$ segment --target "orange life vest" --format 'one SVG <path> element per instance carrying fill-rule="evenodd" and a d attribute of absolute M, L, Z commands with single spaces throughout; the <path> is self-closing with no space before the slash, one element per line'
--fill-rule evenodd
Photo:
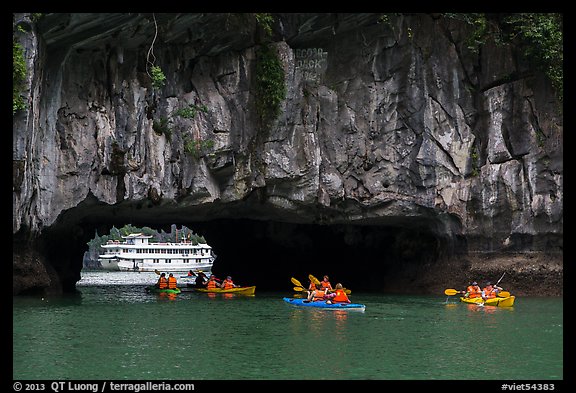
<path fill-rule="evenodd" d="M 323 281 L 322 280 L 321 285 L 324 290 L 328 289 L 332 289 L 332 287 L 329 281 Z"/>
<path fill-rule="evenodd" d="M 315 290 L 316 290 L 316 285 L 312 282 L 311 282 L 308 289 L 312 291 Z"/>
<path fill-rule="evenodd" d="M 224 281 L 224 285 L 223 289 L 229 289 L 234 288 L 234 285 L 232 280 L 226 280 Z"/>
<path fill-rule="evenodd" d="M 169 289 L 173 289 L 177 288 L 177 282 L 176 278 L 172 276 L 168 278 L 168 287 Z"/>
<path fill-rule="evenodd" d="M 319 300 L 323 300 L 324 299 L 325 291 L 318 289 L 315 292 L 313 301 Z"/>
<path fill-rule="evenodd" d="M 332 300 L 336 302 L 350 302 L 350 301 L 347 295 L 344 290 L 340 289 L 337 289 L 336 291 L 336 295 Z"/>
<path fill-rule="evenodd" d="M 214 280 L 209 280 L 207 284 L 207 289 L 213 289 L 217 288 L 216 281 Z"/>
<path fill-rule="evenodd" d="M 467 289 L 468 294 L 469 292 L 469 298 L 477 298 L 482 296 L 480 288 L 477 286 L 469 286 Z"/>
<path fill-rule="evenodd" d="M 168 283 L 165 277 L 160 277 L 158 284 L 159 289 L 164 289 L 168 287 Z"/>
<path fill-rule="evenodd" d="M 490 299 L 491 298 L 495 298 L 497 295 L 496 291 L 493 286 L 491 289 L 488 289 L 488 287 L 485 287 L 483 290 L 484 294 L 484 298 Z"/>

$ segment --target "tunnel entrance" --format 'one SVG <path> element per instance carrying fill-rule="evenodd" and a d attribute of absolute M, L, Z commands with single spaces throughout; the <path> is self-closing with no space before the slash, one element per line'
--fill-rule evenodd
<path fill-rule="evenodd" d="M 256 285 L 263 290 L 292 290 L 290 278 L 295 276 L 304 286 L 308 284 L 308 275 L 312 274 L 320 279 L 326 274 L 334 286 L 339 281 L 346 287 L 362 291 L 397 292 L 403 287 L 410 293 L 410 281 L 417 280 L 418 273 L 425 268 L 435 264 L 442 255 L 447 245 L 445 241 L 424 228 L 403 228 L 392 226 L 354 225 L 325 225 L 285 223 L 269 221 L 241 220 L 217 220 L 209 222 L 185 224 L 190 228 L 204 236 L 217 255 L 212 272 L 218 276 L 231 275 L 237 283 L 248 285 Z"/>
<path fill-rule="evenodd" d="M 127 224 L 170 232 L 172 223 L 178 227 L 185 226 L 195 233 L 204 237 L 217 256 L 212 272 L 219 277 L 230 275 L 240 285 L 256 285 L 260 291 L 292 291 L 291 277 L 296 277 L 304 286 L 308 285 L 308 274 L 321 278 L 328 274 L 333 285 L 339 282 L 356 292 L 405 293 L 430 293 L 430 273 L 441 271 L 437 267 L 454 255 L 465 251 L 465 239 L 457 234 L 460 225 L 444 218 L 425 216 L 397 217 L 379 217 L 377 222 L 334 223 L 326 224 L 286 222 L 279 220 L 236 218 L 217 218 L 194 221 L 188 220 L 166 211 L 161 214 L 134 214 L 129 217 L 117 210 L 93 206 L 93 209 L 72 209 L 42 234 L 39 251 L 58 275 L 64 292 L 75 292 L 88 242 L 96 235 L 108 234 L 112 226 L 119 228 Z"/>

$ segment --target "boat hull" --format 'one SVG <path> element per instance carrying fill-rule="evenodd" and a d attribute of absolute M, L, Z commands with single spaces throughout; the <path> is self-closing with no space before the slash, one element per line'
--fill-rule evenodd
<path fill-rule="evenodd" d="M 160 289 L 154 286 L 149 286 L 145 288 L 147 291 L 155 293 L 162 293 L 177 294 L 181 293 L 181 290 L 179 288 L 169 289 Z"/>
<path fill-rule="evenodd" d="M 197 263 L 162 263 L 144 262 L 140 261 L 136 262 L 130 261 L 121 261 L 117 263 L 118 270 L 123 271 L 148 272 L 162 271 L 165 272 L 187 272 L 190 270 L 198 271 L 199 270 L 209 273 L 213 265 L 213 262 Z"/>
<path fill-rule="evenodd" d="M 514 304 L 515 296 L 511 296 L 507 297 L 499 297 L 488 299 L 485 301 L 481 298 L 469 298 L 461 297 L 460 300 L 465 303 L 472 304 L 481 304 L 489 306 L 504 307 L 512 307 Z"/>
<path fill-rule="evenodd" d="M 308 307 L 325 309 L 336 310 L 349 310 L 364 311 L 366 306 L 364 304 L 352 303 L 335 303 L 329 304 L 324 301 L 319 301 L 305 302 L 306 299 L 296 298 L 290 298 L 284 297 L 283 300 L 287 303 L 297 306 L 304 307 Z"/>
<path fill-rule="evenodd" d="M 114 258 L 99 258 L 98 261 L 101 265 L 102 269 L 112 271 L 118 271 L 120 270 L 118 266 L 118 259 Z"/>
<path fill-rule="evenodd" d="M 232 293 L 250 296 L 254 295 L 255 293 L 256 286 L 252 286 L 248 287 L 242 287 L 226 289 L 217 288 L 213 289 L 199 288 L 194 288 L 195 293 L 196 292 L 207 293 Z"/>

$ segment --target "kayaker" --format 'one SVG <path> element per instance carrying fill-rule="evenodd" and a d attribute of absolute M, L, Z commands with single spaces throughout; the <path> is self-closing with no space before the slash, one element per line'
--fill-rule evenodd
<path fill-rule="evenodd" d="M 195 287 L 198 288 L 202 288 L 206 287 L 206 275 L 202 272 L 204 271 L 198 271 L 198 273 L 195 282 Z"/>
<path fill-rule="evenodd" d="M 317 288 L 317 289 L 311 292 L 308 297 L 306 302 L 324 300 L 326 293 L 322 288 Z"/>
<path fill-rule="evenodd" d="M 233 280 L 232 280 L 231 276 L 227 276 L 227 277 L 223 282 L 221 286 L 224 289 L 229 289 L 239 287 L 239 285 L 234 284 Z"/>
<path fill-rule="evenodd" d="M 222 286 L 216 281 L 216 277 L 213 275 L 211 275 L 206 285 L 206 288 L 209 289 L 214 289 L 219 288 Z"/>
<path fill-rule="evenodd" d="M 329 281 L 329 277 L 326 275 L 324 275 L 323 280 L 320 282 L 321 286 L 324 290 L 325 291 L 334 291 L 334 290 Z"/>
<path fill-rule="evenodd" d="M 327 299 L 326 303 L 330 304 L 335 303 L 351 303 L 346 293 L 345 292 L 341 283 L 337 283 L 335 288 L 335 292 L 328 294 L 327 293 L 324 297 Z"/>
<path fill-rule="evenodd" d="M 310 297 L 312 292 L 316 290 L 316 285 L 313 280 L 309 279 L 309 285 L 307 291 L 308 297 Z"/>
<path fill-rule="evenodd" d="M 480 287 L 478 285 L 476 281 L 474 281 L 468 286 L 464 295 L 464 297 L 475 298 L 483 297 L 482 296 L 482 291 Z"/>
<path fill-rule="evenodd" d="M 495 298 L 500 290 L 502 290 L 502 288 L 497 286 L 492 286 L 491 282 L 487 282 L 485 287 L 483 289 L 481 295 L 484 300 L 488 299 Z"/>
<path fill-rule="evenodd" d="M 165 273 L 161 273 L 161 274 L 156 285 L 159 289 L 166 289 L 168 286 L 168 281 L 167 281 Z"/>
<path fill-rule="evenodd" d="M 169 273 L 169 276 L 167 281 L 168 285 L 168 289 L 176 289 L 177 287 L 177 280 L 173 275 L 173 273 Z"/>

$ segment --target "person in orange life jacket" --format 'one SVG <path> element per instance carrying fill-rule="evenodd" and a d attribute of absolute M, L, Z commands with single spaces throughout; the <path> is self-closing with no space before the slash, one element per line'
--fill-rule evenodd
<path fill-rule="evenodd" d="M 227 277 L 222 283 L 221 287 L 224 289 L 229 289 L 237 287 L 240 287 L 234 283 L 231 277 L 232 276 L 227 276 Z"/>
<path fill-rule="evenodd" d="M 161 274 L 156 284 L 156 287 L 160 289 L 166 289 L 168 286 L 168 282 L 165 276 L 166 276 L 165 273 L 161 273 Z"/>
<path fill-rule="evenodd" d="M 476 281 L 474 281 L 468 286 L 464 295 L 464 297 L 474 298 L 478 298 L 482 296 L 482 292 Z"/>
<path fill-rule="evenodd" d="M 322 288 L 317 288 L 309 293 L 307 300 L 303 301 L 305 302 L 316 301 L 320 300 L 324 300 L 325 294 L 326 296 L 326 291 Z"/>
<path fill-rule="evenodd" d="M 212 275 L 211 275 L 206 285 L 206 288 L 209 289 L 213 289 L 220 288 L 221 286 L 216 280 L 216 276 Z"/>
<path fill-rule="evenodd" d="M 310 278 L 309 280 L 309 285 L 307 291 L 307 297 L 310 298 L 312 293 L 312 292 L 316 290 L 316 285 Z"/>
<path fill-rule="evenodd" d="M 321 286 L 324 290 L 325 291 L 334 291 L 334 290 L 329 281 L 329 277 L 326 275 L 324 275 L 323 280 L 320 282 Z"/>
<path fill-rule="evenodd" d="M 351 302 L 345 292 L 341 283 L 337 283 L 335 288 L 335 292 L 328 294 L 327 293 L 324 297 L 326 300 L 327 298 L 326 303 L 330 304 L 335 303 L 351 303 Z"/>
<path fill-rule="evenodd" d="M 170 273 L 169 275 L 167 285 L 168 283 L 168 289 L 173 289 L 177 288 L 177 280 L 173 275 L 173 273 Z"/>
<path fill-rule="evenodd" d="M 497 286 L 492 286 L 491 282 L 487 282 L 485 287 L 483 289 L 481 295 L 484 300 L 497 297 L 498 291 L 502 290 L 502 288 Z"/>

